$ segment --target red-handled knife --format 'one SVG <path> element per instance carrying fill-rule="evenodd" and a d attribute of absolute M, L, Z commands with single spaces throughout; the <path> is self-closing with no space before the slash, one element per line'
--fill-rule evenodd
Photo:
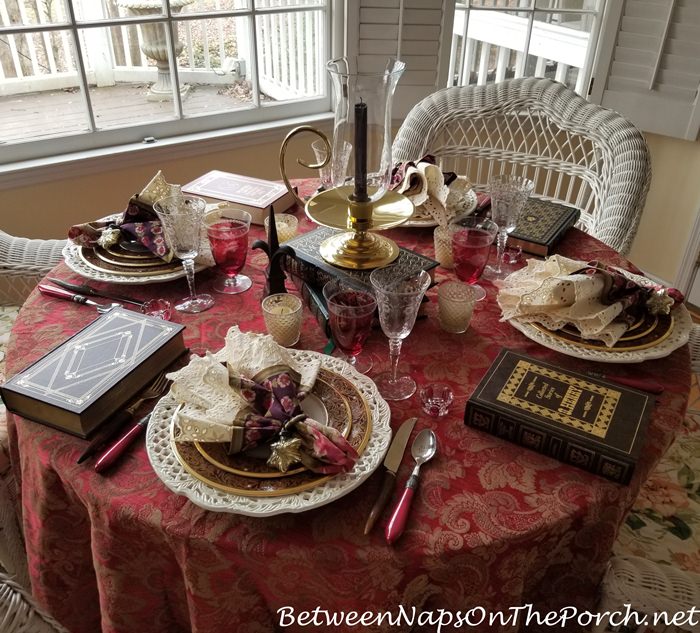
<path fill-rule="evenodd" d="M 130 427 L 110 446 L 101 453 L 95 464 L 95 472 L 102 473 L 110 468 L 124 453 L 129 447 L 143 432 L 146 428 L 151 415 L 150 412 Z"/>
<path fill-rule="evenodd" d="M 106 310 L 118 304 L 107 305 L 96 302 L 83 295 L 77 294 L 61 288 L 41 283 L 37 286 L 39 290 L 43 295 L 66 300 L 75 302 L 75 303 L 93 306 L 99 310 Z"/>
<path fill-rule="evenodd" d="M 394 436 L 383 463 L 385 471 L 382 487 L 378 496 L 370 512 L 364 530 L 365 535 L 369 534 L 391 496 L 394 490 L 396 481 L 396 473 L 401 462 L 412 431 L 418 418 L 413 417 L 403 422 Z"/>
<path fill-rule="evenodd" d="M 387 543 L 392 544 L 403 534 L 414 492 L 418 485 L 420 467 L 435 455 L 437 448 L 437 438 L 431 429 L 425 429 L 418 434 L 413 443 L 411 452 L 416 464 L 406 484 L 403 494 L 392 515 L 385 531 L 385 536 Z"/>

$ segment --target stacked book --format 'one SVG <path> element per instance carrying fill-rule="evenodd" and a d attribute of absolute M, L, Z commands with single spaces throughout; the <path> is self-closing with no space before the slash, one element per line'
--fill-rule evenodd
<path fill-rule="evenodd" d="M 295 257 L 285 254 L 283 265 L 285 270 L 299 291 L 303 299 L 316 318 L 326 335 L 331 338 L 330 327 L 328 321 L 328 311 L 322 292 L 324 284 L 334 279 L 344 280 L 350 285 L 372 287 L 369 278 L 372 270 L 355 270 L 337 267 L 323 260 L 319 251 L 320 244 L 326 239 L 339 231 L 324 226 L 296 237 L 284 243 L 294 249 Z M 439 262 L 407 249 L 401 248 L 398 256 L 391 266 L 396 268 L 397 275 L 414 273 L 422 269 L 427 271 L 432 277 Z"/>

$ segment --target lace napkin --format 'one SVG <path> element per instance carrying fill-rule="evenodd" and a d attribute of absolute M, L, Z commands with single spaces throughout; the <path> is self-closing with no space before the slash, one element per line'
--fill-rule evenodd
<path fill-rule="evenodd" d="M 416 163 L 411 161 L 397 165 L 393 171 L 391 188 L 395 191 L 404 195 L 414 204 L 416 215 L 432 217 L 439 225 L 446 226 L 449 220 L 446 204 L 450 190 L 445 181 L 445 175 L 435 163 L 434 157 L 428 155 L 422 158 Z"/>
<path fill-rule="evenodd" d="M 582 338 L 602 341 L 611 348 L 635 321 L 646 311 L 652 314 L 666 313 L 683 298 L 678 291 L 654 285 L 641 285 L 617 270 L 597 262 L 588 263 L 567 258 L 560 255 L 554 255 L 543 261 L 532 259 L 528 260 L 526 267 L 509 275 L 500 286 L 498 301 L 502 311 L 502 320 L 516 318 L 524 322 L 536 322 L 553 331 L 572 324 L 580 333 Z"/>
<path fill-rule="evenodd" d="M 237 325 L 227 332 L 225 347 L 217 355 L 208 354 L 204 357 L 193 357 L 186 367 L 167 376 L 172 380 L 171 394 L 181 405 L 174 419 L 174 436 L 176 441 L 224 442 L 229 444 L 231 454 L 272 442 L 269 464 L 284 473 L 292 464 L 300 463 L 314 472 L 329 474 L 350 471 L 358 457 L 356 451 L 336 429 L 308 418 L 299 406 L 302 399 L 312 390 L 320 368 L 320 359 L 314 357 L 299 361 L 267 335 L 241 332 Z"/>

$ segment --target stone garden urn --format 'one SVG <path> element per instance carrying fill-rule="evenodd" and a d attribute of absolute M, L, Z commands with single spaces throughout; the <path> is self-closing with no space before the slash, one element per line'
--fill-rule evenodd
<path fill-rule="evenodd" d="M 172 100 L 173 96 L 166 33 L 167 25 L 160 23 L 139 24 L 142 39 L 141 50 L 146 56 L 156 62 L 158 75 L 157 80 L 149 89 L 147 97 L 148 101 L 161 101 Z M 120 0 L 118 4 L 125 9 L 129 15 L 140 16 L 161 14 L 163 6 L 162 0 Z M 186 6 L 190 4 L 195 0 L 170 0 L 170 7 L 173 14 L 178 13 Z M 173 44 L 176 57 L 183 51 L 184 44 L 179 41 L 177 31 L 175 31 Z M 180 94 L 184 97 L 190 87 L 183 85 L 180 89 Z"/>

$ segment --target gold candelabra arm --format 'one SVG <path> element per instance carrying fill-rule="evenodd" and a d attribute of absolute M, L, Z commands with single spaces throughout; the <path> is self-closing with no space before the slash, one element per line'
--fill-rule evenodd
<path fill-rule="evenodd" d="M 287 146 L 293 137 L 304 132 L 309 132 L 314 134 L 320 138 L 324 144 L 326 152 L 325 159 L 318 163 L 309 164 L 297 157 L 296 162 L 303 167 L 315 170 L 319 170 L 327 165 L 331 159 L 332 150 L 331 145 L 327 137 L 324 133 L 310 125 L 303 125 L 295 128 L 290 131 L 285 138 L 281 146 L 279 157 L 280 172 L 285 185 L 290 193 L 293 195 L 298 205 L 304 208 L 305 202 L 297 194 L 293 188 L 286 173 L 285 161 Z"/>

